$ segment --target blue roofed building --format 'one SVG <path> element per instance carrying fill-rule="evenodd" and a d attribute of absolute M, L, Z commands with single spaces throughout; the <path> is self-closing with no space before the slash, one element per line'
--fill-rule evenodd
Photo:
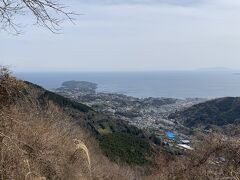
<path fill-rule="evenodd" d="M 175 134 L 173 132 L 169 131 L 165 132 L 166 137 L 171 140 L 175 139 Z"/>

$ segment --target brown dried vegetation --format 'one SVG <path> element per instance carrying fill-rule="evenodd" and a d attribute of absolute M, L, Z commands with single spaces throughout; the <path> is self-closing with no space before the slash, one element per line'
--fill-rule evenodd
<path fill-rule="evenodd" d="M 6 68 L 2 67 L 0 71 L 0 157 L 0 180 L 11 179 L 73 179 L 134 179 L 135 173 L 129 168 L 120 166 L 111 162 L 103 156 L 95 140 L 83 129 L 74 123 L 69 116 L 62 112 L 60 108 L 50 102 L 48 106 L 43 110 L 38 106 L 38 102 L 26 95 L 34 92 L 25 93 L 32 90 L 28 90 L 24 82 L 18 80 L 11 76 Z"/>
<path fill-rule="evenodd" d="M 195 146 L 195 150 L 190 152 L 186 152 L 185 156 L 172 158 L 167 156 L 160 153 L 157 157 L 156 162 L 158 162 L 158 170 L 152 175 L 145 179 L 154 180 L 168 179 L 173 180 L 206 180 L 219 179 L 240 180 L 240 143 L 239 139 L 231 137 L 232 138 L 217 134 L 205 135 L 202 134 L 197 136 L 197 140 Z"/>
<path fill-rule="evenodd" d="M 216 134 L 206 135 L 197 135 L 194 151 L 188 152 L 183 156 L 173 156 L 159 150 L 156 156 L 155 166 L 146 174 L 147 170 L 144 168 L 130 167 L 126 165 L 119 165 L 110 161 L 102 153 L 95 139 L 82 128 L 78 125 L 56 105 L 50 102 L 44 109 L 40 108 L 36 99 L 31 98 L 33 93 L 38 93 L 33 89 L 28 89 L 27 85 L 11 76 L 7 68 L 1 67 L 0 70 L 0 180 L 11 179 L 41 180 L 48 179 L 68 179 L 119 180 L 139 180 L 143 179 L 150 180 L 163 180 L 167 179 L 174 180 L 225 179 L 240 180 L 240 142 L 238 138 Z"/>

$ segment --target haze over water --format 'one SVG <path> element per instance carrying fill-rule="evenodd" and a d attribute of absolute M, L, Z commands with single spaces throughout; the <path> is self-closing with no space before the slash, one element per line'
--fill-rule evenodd
<path fill-rule="evenodd" d="M 85 81 L 93 82 L 98 84 L 97 92 L 106 92 L 119 93 L 137 97 L 160 97 L 183 98 L 191 98 L 195 97 L 204 98 L 212 98 L 230 96 L 240 96 L 240 75 L 230 71 L 218 72 L 220 71 L 213 72 L 191 71 L 163 71 L 161 72 L 93 72 L 71 73 L 16 73 L 17 77 L 37 84 L 49 89 L 60 87 L 62 82 L 70 80 Z"/>

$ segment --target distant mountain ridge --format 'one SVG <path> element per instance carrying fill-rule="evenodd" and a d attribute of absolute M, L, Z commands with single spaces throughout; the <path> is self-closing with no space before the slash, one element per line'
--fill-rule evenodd
<path fill-rule="evenodd" d="M 191 128 L 199 126 L 216 125 L 221 127 L 227 125 L 231 124 L 240 123 L 240 97 L 225 97 L 223 98 L 219 98 L 195 105 L 187 109 L 170 115 L 169 118 L 172 118 L 182 122 L 187 127 Z"/>

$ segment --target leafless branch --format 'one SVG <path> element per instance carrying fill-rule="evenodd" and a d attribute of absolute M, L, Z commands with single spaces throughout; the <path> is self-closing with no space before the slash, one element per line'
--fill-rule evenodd
<path fill-rule="evenodd" d="M 20 16 L 28 15 L 29 12 L 33 15 L 36 21 L 36 23 L 35 23 L 48 29 L 52 32 L 55 33 L 59 32 L 60 28 L 60 24 L 66 19 L 73 23 L 74 21 L 74 16 L 78 14 L 75 14 L 77 13 L 65 11 L 67 7 L 54 0 L 0 0 L 0 29 L 16 34 L 17 34 L 21 33 L 20 29 L 22 28 L 22 24 L 20 24 L 16 23 L 16 19 L 19 15 Z"/>

